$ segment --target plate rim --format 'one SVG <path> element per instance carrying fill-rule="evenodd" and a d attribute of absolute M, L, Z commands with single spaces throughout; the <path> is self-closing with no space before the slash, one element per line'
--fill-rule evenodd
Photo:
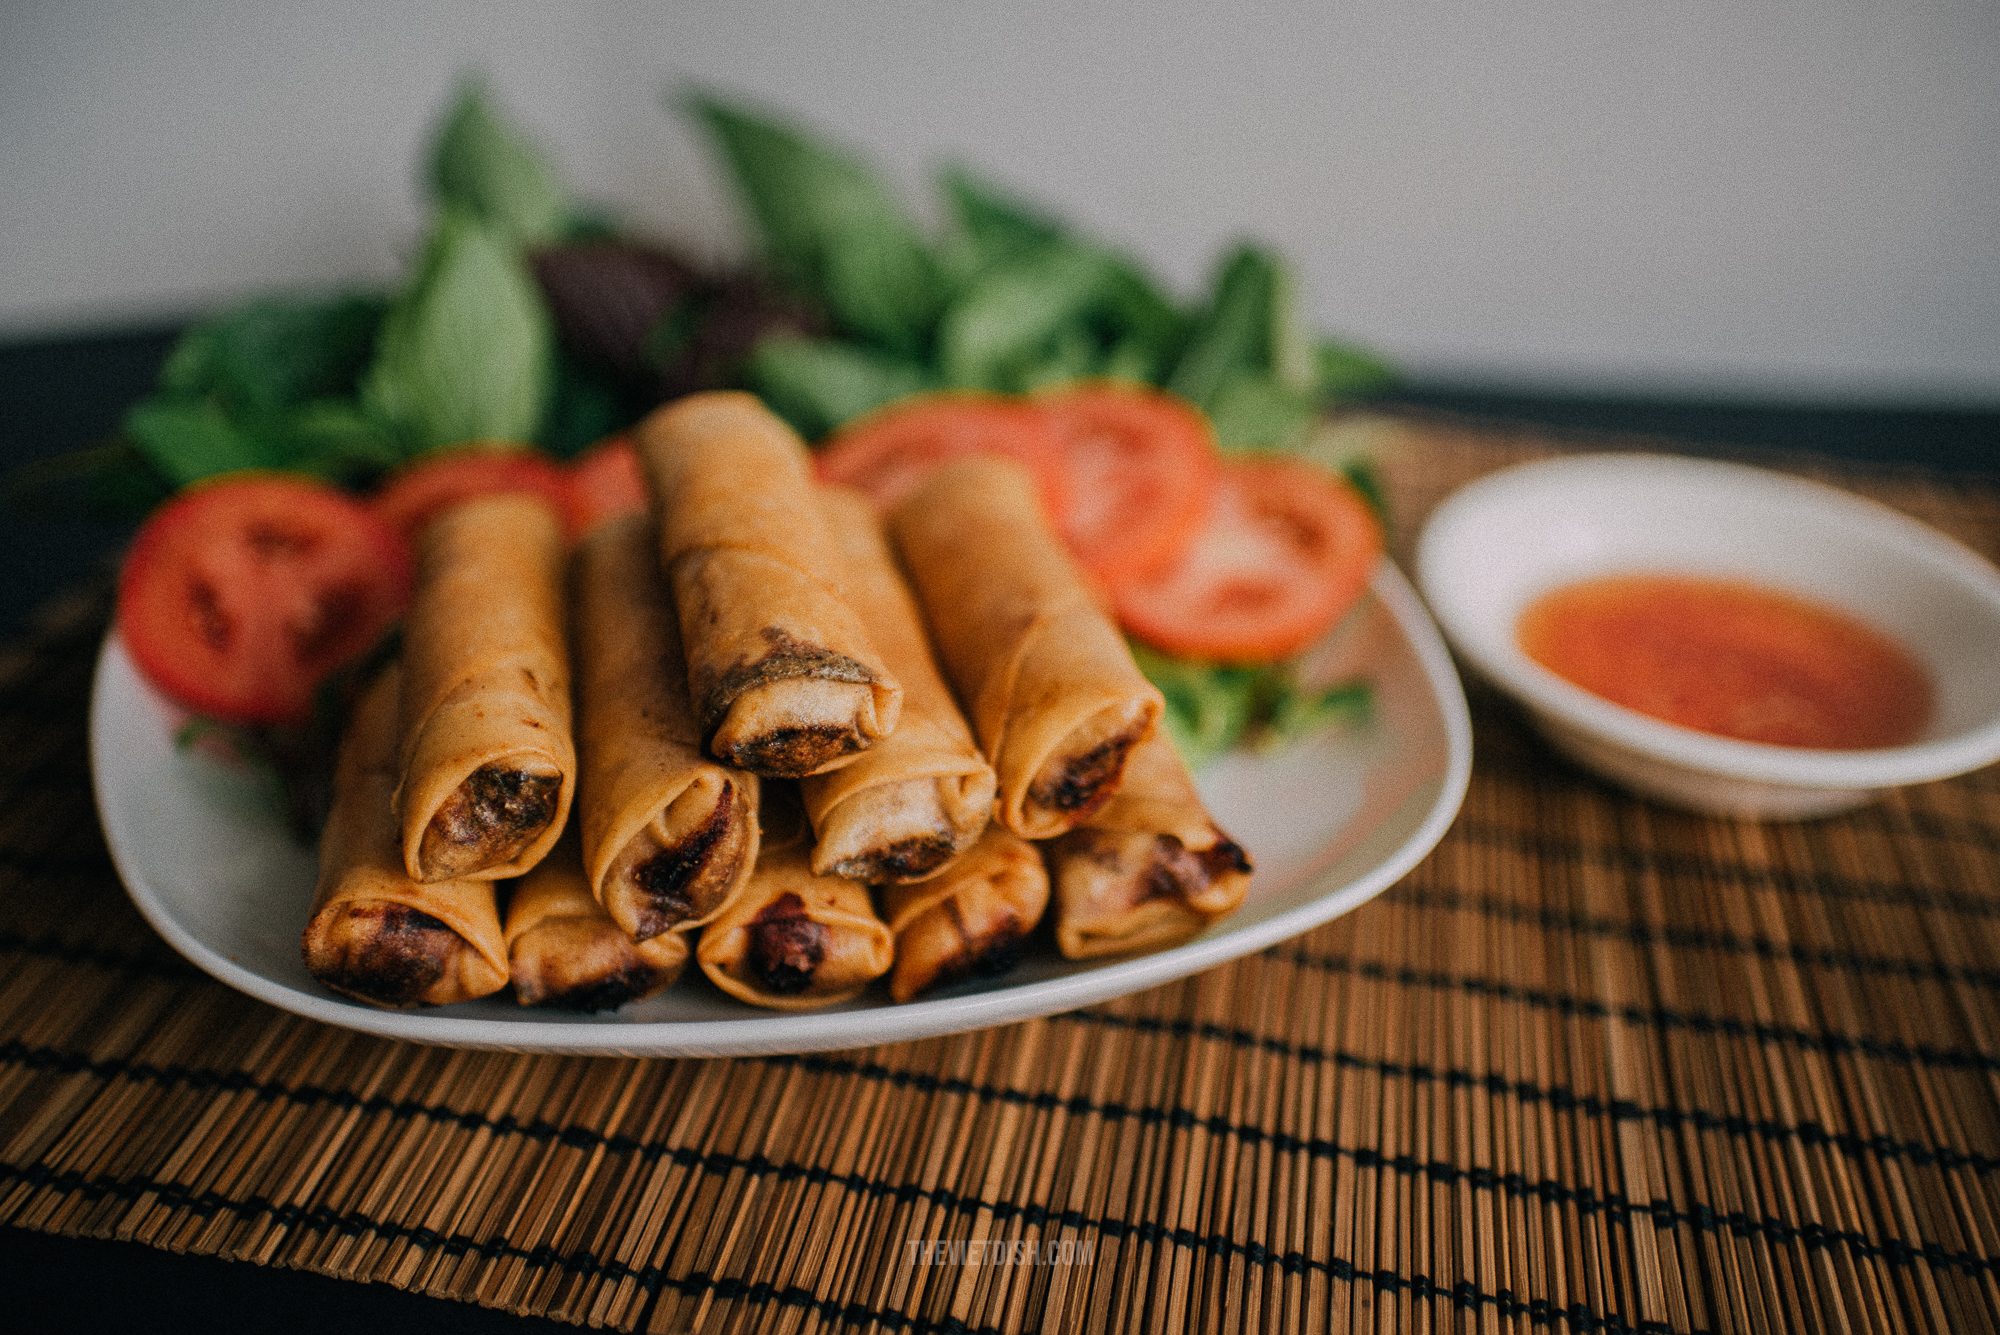
<path fill-rule="evenodd" d="M 1165 950 L 1112 961 L 1084 972 L 976 993 L 858 1011 L 776 1012 L 741 1019 L 584 1024 L 571 1020 L 498 1020 L 426 1011 L 390 1011 L 298 990 L 235 962 L 180 923 L 148 882 L 141 857 L 107 797 L 111 740 L 106 736 L 105 676 L 123 649 L 114 626 L 104 637 L 93 673 L 88 749 L 99 824 L 126 893 L 149 924 L 182 956 L 227 986 L 295 1015 L 378 1036 L 452 1048 L 578 1055 L 689 1057 L 801 1054 L 916 1040 L 1046 1017 L 1163 984 L 1259 951 L 1350 912 L 1396 883 L 1434 848 L 1458 814 L 1469 784 L 1472 760 L 1471 721 L 1463 689 L 1442 636 L 1406 578 L 1385 558 L 1370 583 L 1415 658 L 1444 725 L 1444 764 L 1430 808 L 1407 838 L 1357 878 L 1270 918 Z M 864 1033 L 857 1036 L 856 1015 L 868 1016 Z"/>

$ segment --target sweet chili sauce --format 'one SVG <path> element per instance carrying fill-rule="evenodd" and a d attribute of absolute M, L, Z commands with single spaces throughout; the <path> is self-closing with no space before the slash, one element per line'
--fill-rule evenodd
<path fill-rule="evenodd" d="M 1935 693 L 1923 665 L 1894 640 L 1842 612 L 1748 582 L 1683 576 L 1635 574 L 1593 578 L 1559 588 L 1530 603 L 1516 623 L 1517 642 L 1528 656 L 1577 685 L 1618 704 L 1683 727 L 1759 743 L 1817 749 L 1867 749 L 1901 745 L 1918 737 L 1930 719 Z"/>

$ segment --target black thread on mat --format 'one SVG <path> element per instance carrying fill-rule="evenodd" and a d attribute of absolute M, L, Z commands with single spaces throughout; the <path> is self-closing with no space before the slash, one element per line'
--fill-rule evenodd
<path fill-rule="evenodd" d="M 1553 989 L 1536 989 L 1477 975 L 1457 975 L 1279 945 L 1260 952 L 1264 957 L 1319 972 L 1354 976 L 1411 988 L 1462 992 L 1577 1017 L 1620 1020 L 1637 1028 L 1686 1029 L 1696 1032 L 1746 1038 L 1827 1052 L 1858 1052 L 1875 1057 L 1886 1054 L 1867 1050 L 1888 1041 L 1837 1034 L 1816 1034 L 1811 1031 L 1664 1008 L 1614 1004 Z M 1955 1049 L 1925 1049 L 1933 1053 L 1944 1051 L 1963 1058 L 1962 1064 L 1984 1069 L 2000 1068 L 2000 1056 L 1976 1060 L 1984 1055 Z"/>
<path fill-rule="evenodd" d="M 1945 1049 L 1831 1033 L 1821 1033 L 1659 1008 L 1611 1008 L 1596 1000 L 1549 993 L 1546 1002 L 1553 1007 L 1571 1006 L 1580 1014 L 1590 1014 L 1597 1007 L 1629 1024 L 1745 1038 L 1834 1055 L 1857 1055 L 1921 1066 L 1989 1072 L 2000 1071 L 2000 1057 L 1975 1050 Z M 1089 1023 L 1219 1041 L 1235 1047 L 1269 1051 L 1316 1063 L 1340 1062 L 1339 1056 L 1322 1049 L 1213 1023 L 1112 1015 L 1097 1011 L 1075 1011 L 1045 1017 L 1050 1021 Z M 1434 1069 L 1423 1064 L 1380 1063 L 1385 1075 L 1393 1066 L 1412 1079 L 1436 1079 Z M 1412 984 L 1448 986 L 1471 991 L 1474 980 L 1440 975 L 1438 984 L 1415 976 Z M 1513 985 L 1479 979 L 1482 986 L 1497 990 Z"/>
<path fill-rule="evenodd" d="M 2000 897 L 1970 895 L 1907 883 L 1811 872 L 1781 870 L 1630 846 L 1591 843 L 1501 825 L 1460 814 L 1449 835 L 1554 862 L 1609 868 L 1628 873 L 1649 873 L 1666 877 L 1703 877 L 1722 883 L 1825 899 L 1896 904 L 1972 916 L 2000 917 Z"/>
<path fill-rule="evenodd" d="M 166 953 L 147 955 L 65 940 L 51 932 L 32 937 L 0 929 L 0 952 L 90 967 L 130 976 L 146 976 L 179 981 L 202 979 L 207 976 L 181 956 Z"/>
<path fill-rule="evenodd" d="M 1862 1234 L 1736 1212 L 1723 1214 L 1704 1204 L 1685 1209 L 1665 1200 L 1637 1207 L 1621 1195 L 1431 1160 L 1271 1132 L 1216 1117 L 1202 1118 L 1185 1109 L 1135 1108 L 1073 1096 L 1067 1099 L 906 1072 L 824 1055 L 756 1059 L 762 1064 L 885 1079 L 894 1086 L 965 1095 L 1088 1116 L 1233 1137 L 1248 1146 L 1268 1144 L 1276 1151 L 1350 1160 L 1355 1166 L 1484 1190 L 1626 1225 L 1645 1215 L 1659 1230 L 1678 1226 L 1824 1249 L 1839 1244 L 1857 1255 L 1887 1259 L 1922 1257 L 1929 1265 L 1968 1270 L 1993 1269 L 1997 1262 L 1925 1243 L 1920 1248 L 1897 1238 L 1877 1244 Z M 986 1210 L 997 1218 L 1111 1229 L 1112 1225 L 1037 1205 L 979 1201 L 942 1189 L 887 1182 L 812 1166 L 782 1164 L 760 1155 L 746 1157 L 671 1147 L 577 1127 L 451 1110 L 375 1096 L 366 1099 L 341 1091 L 295 1091 L 237 1074 L 208 1082 L 229 1091 L 400 1117 L 423 1117 L 438 1124 L 654 1161 L 664 1158 L 695 1172 L 739 1172 L 834 1185 L 869 1196 L 925 1201 L 958 1212 Z M 3 1170 L 36 1185 L 53 1176 L 38 1168 Z M 212 1194 L 211 1209 L 229 1204 L 226 1198 Z M 70 1066 L 97 1065 L 79 1057 Z"/>
<path fill-rule="evenodd" d="M 1451 1300 L 1459 1309 L 1497 1307 L 1501 1314 L 1588 1330 L 1662 1329 L 1595 1314 L 1580 1304 L 1557 1310 L 1544 1300 L 1520 1302 L 1507 1291 L 1485 1293 L 1463 1280 L 1447 1288 L 1422 1275 L 1405 1277 L 1389 1270 L 1362 1271 L 1340 1258 L 1319 1259 L 1295 1250 L 1278 1253 L 1261 1244 L 1145 1221 L 1136 1223 L 1033 1204 L 987 1201 L 942 1189 L 890 1183 L 816 1167 L 782 1164 L 762 1156 L 736 1156 L 685 1149 L 662 1149 L 657 1156 L 697 1173 L 735 1173 L 839 1188 L 876 1199 L 891 1198 L 902 1204 L 925 1202 L 950 1213 L 1042 1228 L 1068 1228 L 1115 1240 L 1168 1245 L 1225 1260 L 1240 1257 L 1250 1264 L 1292 1275 L 1315 1271 L 1344 1282 L 1370 1283 L 1377 1291 Z M 869 1319 L 882 1314 L 813 1297 L 807 1291 L 695 1274 L 675 1278 L 658 1269 L 605 1260 L 587 1249 L 521 1248 L 501 1240 L 482 1240 L 315 1206 L 281 1205 L 261 1195 L 235 1201 L 217 1192 L 146 1180 L 93 1179 L 73 1169 L 55 1172 L 39 1167 L 0 1167 L 0 1179 L 101 1200 L 146 1197 L 206 1219 L 221 1211 L 262 1216 L 282 1225 L 354 1237 L 366 1233 L 437 1249 L 446 1255 L 476 1254 L 486 1259 L 513 1259 L 595 1278 L 631 1280 L 653 1292 L 668 1286 L 683 1292 L 771 1300 L 781 1293 L 800 1295 L 832 1319 Z M 1857 1231 L 1752 1218 L 1740 1212 L 1721 1213 L 1705 1206 L 1684 1212 L 1662 1202 L 1642 1207 L 1601 1198 L 1597 1211 L 1614 1225 L 1650 1221 L 1657 1231 L 1680 1227 L 1820 1251 L 1843 1248 L 1858 1259 L 1880 1261 L 1898 1269 L 1919 1265 L 1977 1276 L 2000 1268 L 1996 1259 L 1893 1238 L 1878 1242 Z"/>
<path fill-rule="evenodd" d="M 1406 881 L 1383 893 L 1382 900 L 1418 909 L 1469 913 L 1524 925 L 1548 932 L 1613 939 L 1642 947 L 1661 945 L 1674 949 L 1745 955 L 1771 961 L 1867 975 L 1900 977 L 1916 981 L 1934 981 L 2000 990 L 2000 970 L 1962 968 L 1931 961 L 1865 955 L 1683 927 L 1600 917 L 1579 912 L 1529 906 L 1497 896 L 1416 887 Z"/>
<path fill-rule="evenodd" d="M 1687 1129 L 1770 1143 L 1791 1143 L 1832 1150 L 1852 1159 L 1894 1160 L 1949 1171 L 1966 1170 L 1982 1176 L 2000 1172 L 2000 1159 L 1954 1147 L 1828 1130 L 1815 1122 L 1792 1124 L 1669 1106 L 1647 1107 L 1497 1075 L 1386 1061 L 1265 1040 L 1254 1045 L 1277 1055 L 1421 1083 L 1439 1082 L 1593 1119 L 1648 1122 L 1665 1130 Z M 0 1043 L 0 1061 L 58 1074 L 127 1079 L 162 1087 L 250 1094 L 261 1099 L 400 1117 L 418 1117 L 503 1134 L 534 1134 L 512 1119 L 344 1090 L 256 1080 L 246 1074 L 100 1058 L 8 1040 Z M 755 1057 L 760 1064 L 798 1067 L 816 1073 L 850 1076 L 893 1086 L 1083 1116 L 1165 1122 L 1179 1111 L 1102 1103 L 1085 1098 L 981 1084 L 823 1054 Z M 598 1133 L 552 1130 L 548 1134 L 579 1148 L 632 1148 Z M 1212 1119 L 1203 1124 L 1219 1134 L 1270 1136 L 1261 1129 Z M 1047 1020 L 1119 1024 L 1119 1018 L 1074 1011 Z M 1193 1026 L 1161 1021 L 1158 1027 L 1193 1036 Z"/>

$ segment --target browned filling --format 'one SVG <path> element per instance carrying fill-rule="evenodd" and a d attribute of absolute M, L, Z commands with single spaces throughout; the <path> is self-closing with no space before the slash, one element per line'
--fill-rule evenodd
<path fill-rule="evenodd" d="M 469 875 L 510 861 L 539 836 L 554 818 L 562 782 L 562 774 L 524 770 L 495 764 L 484 766 L 468 777 L 441 805 L 425 830 L 420 851 L 420 865 L 427 880 Z"/>
<path fill-rule="evenodd" d="M 797 894 L 786 892 L 757 913 L 749 928 L 749 962 L 753 978 L 767 990 L 780 995 L 796 994 L 808 988 L 832 938 L 828 927 L 806 916 L 804 903 Z"/>
<path fill-rule="evenodd" d="M 419 1003 L 426 992 L 442 978 L 465 943 L 456 932 L 438 918 L 403 904 L 367 900 L 344 909 L 345 922 L 321 938 L 338 952 L 330 959 L 322 959 L 313 971 L 321 983 L 338 992 L 384 1006 L 406 1006 Z"/>
<path fill-rule="evenodd" d="M 1053 773 L 1040 773 L 1026 795 L 1034 805 L 1082 819 L 1095 811 L 1114 795 L 1131 751 L 1145 735 L 1150 720 L 1143 719 L 1128 728 L 1075 755 L 1065 758 Z"/>
<path fill-rule="evenodd" d="M 753 661 L 740 661 L 718 675 L 703 693 L 700 705 L 701 730 L 706 734 L 713 734 L 739 695 L 752 688 L 775 681 L 804 678 L 847 683 L 872 684 L 876 678 L 865 666 L 848 656 L 800 640 L 780 628 L 766 626 L 760 633 L 773 652 Z"/>
<path fill-rule="evenodd" d="M 1190 851 L 1174 835 L 1162 834 L 1157 836 L 1151 858 L 1136 885 L 1132 901 L 1135 906 L 1155 899 L 1168 898 L 1186 901 L 1196 897 L 1221 877 L 1231 873 L 1248 874 L 1253 868 L 1244 850 L 1226 837 L 1209 849 L 1199 852 Z"/>
<path fill-rule="evenodd" d="M 636 940 L 652 939 L 682 922 L 710 913 L 737 878 L 748 837 L 748 825 L 734 783 L 725 779 L 717 803 L 701 824 L 680 842 L 634 865 L 628 875 L 639 896 Z"/>
<path fill-rule="evenodd" d="M 878 849 L 871 849 L 835 864 L 831 870 L 841 876 L 873 884 L 919 880 L 952 859 L 957 846 L 948 835 L 922 834 L 897 841 Z"/>
<path fill-rule="evenodd" d="M 565 1010 L 591 1012 L 617 1009 L 630 1001 L 649 994 L 660 980 L 655 971 L 636 959 L 617 972 L 571 986 L 565 990 L 540 998 L 537 1004 Z"/>
<path fill-rule="evenodd" d="M 969 934 L 955 898 L 945 899 L 941 907 L 964 943 L 962 950 L 945 962 L 927 986 L 939 987 L 971 977 L 993 977 L 1010 971 L 1019 961 L 1032 926 L 1010 912 L 981 936 Z"/>
<path fill-rule="evenodd" d="M 730 765 L 761 775 L 780 777 L 802 777 L 818 770 L 834 759 L 865 749 L 867 742 L 853 726 L 811 725 L 773 728 L 732 747 L 717 757 Z"/>

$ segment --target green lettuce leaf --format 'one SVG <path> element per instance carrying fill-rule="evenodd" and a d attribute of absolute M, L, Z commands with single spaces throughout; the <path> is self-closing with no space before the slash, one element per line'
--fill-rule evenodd
<path fill-rule="evenodd" d="M 235 420 L 268 416 L 311 400 L 351 393 L 370 357 L 386 304 L 379 296 L 338 294 L 326 297 L 271 296 L 251 300 L 196 324 L 178 339 L 160 373 L 157 390 L 166 397 L 210 400 Z"/>

